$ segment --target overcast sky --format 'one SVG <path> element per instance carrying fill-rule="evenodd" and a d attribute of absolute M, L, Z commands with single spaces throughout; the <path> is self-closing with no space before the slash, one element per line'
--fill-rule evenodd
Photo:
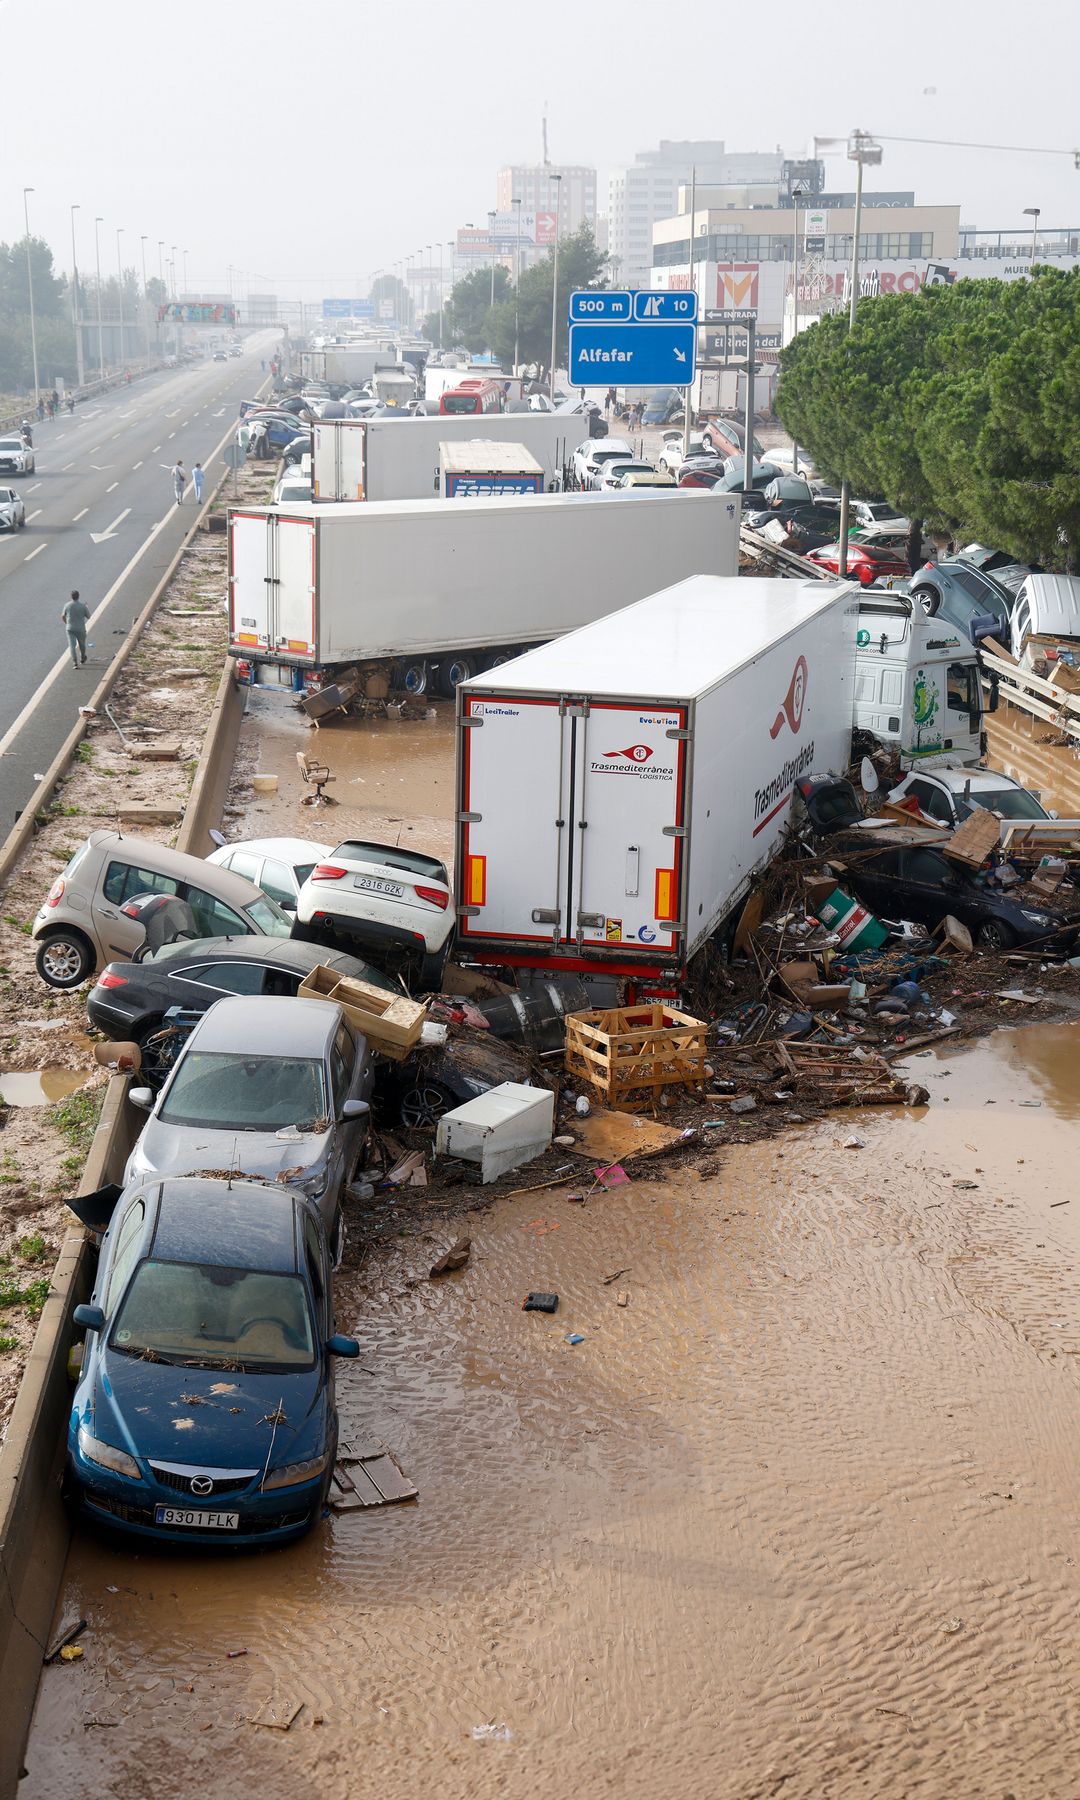
<path fill-rule="evenodd" d="M 1000 1 L 908 0 L 901 7 L 878 0 L 780 0 L 743 10 L 711 0 L 620 0 L 587 8 L 577 0 L 510 6 L 477 3 L 372 5 L 368 0 L 232 0 L 224 5 L 122 0 L 0 0 L 8 96 L 4 111 L 0 236 L 22 237 L 22 186 L 31 185 L 31 228 L 50 240 L 59 267 L 71 267 L 69 205 L 78 201 L 79 265 L 93 270 L 95 215 L 101 214 L 102 274 L 116 272 L 118 225 L 126 266 L 139 268 L 140 234 L 148 235 L 147 274 L 157 273 L 157 240 L 187 248 L 188 289 L 224 290 L 229 262 L 247 272 L 242 286 L 308 299 L 367 290 L 373 271 L 451 234 L 493 206 L 496 170 L 506 161 L 539 161 L 546 102 L 551 160 L 595 164 L 604 208 L 607 172 L 663 138 L 719 138 L 731 149 L 811 153 L 814 137 L 842 136 L 855 127 L 895 136 L 943 138 L 1067 150 L 1079 130 L 1075 93 L 1080 11 L 1074 0 L 1046 0 L 1034 11 Z M 1071 156 L 928 148 L 889 141 L 874 186 L 914 190 L 924 203 L 960 203 L 962 222 L 988 229 L 1023 227 L 1022 208 L 1041 206 L 1043 227 L 1080 225 L 1080 177 Z M 852 166 L 828 154 L 827 186 L 849 189 Z"/>

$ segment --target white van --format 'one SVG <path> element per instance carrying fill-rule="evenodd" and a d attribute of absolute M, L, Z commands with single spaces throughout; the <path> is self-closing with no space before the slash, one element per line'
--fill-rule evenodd
<path fill-rule="evenodd" d="M 1066 645 L 1080 658 L 1080 577 L 1048 574 L 1030 574 L 1021 584 L 1012 609 L 1011 649 L 1014 656 L 1029 667 L 1040 657 L 1056 650 L 1059 644 Z"/>

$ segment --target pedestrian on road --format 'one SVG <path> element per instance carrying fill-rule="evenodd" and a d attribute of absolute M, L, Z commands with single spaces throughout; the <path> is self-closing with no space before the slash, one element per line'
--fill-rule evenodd
<path fill-rule="evenodd" d="M 605 398 L 605 412 L 609 419 L 616 400 L 616 393 L 613 387 L 608 388 Z"/>
<path fill-rule="evenodd" d="M 62 609 L 61 618 L 64 624 L 74 667 L 85 666 L 87 660 L 86 651 L 86 628 L 89 617 L 89 608 L 80 600 L 79 590 L 72 590 L 68 601 Z"/>
<path fill-rule="evenodd" d="M 55 386 L 51 393 L 51 401 L 54 414 L 58 413 L 60 408 L 60 396 Z"/>
<path fill-rule="evenodd" d="M 195 463 L 192 473 L 192 481 L 197 505 L 201 504 L 203 491 L 204 477 L 204 472 L 200 462 Z"/>
<path fill-rule="evenodd" d="M 177 505 L 183 504 L 184 494 L 187 479 L 182 460 L 178 459 L 171 472 L 173 480 L 175 496 Z"/>
<path fill-rule="evenodd" d="M 44 420 L 45 414 L 45 405 L 43 397 L 38 397 L 36 407 L 36 412 L 39 422 Z"/>

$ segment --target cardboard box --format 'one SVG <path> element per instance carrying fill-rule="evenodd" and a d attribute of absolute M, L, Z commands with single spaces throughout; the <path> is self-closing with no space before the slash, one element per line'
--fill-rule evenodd
<path fill-rule="evenodd" d="M 298 997 L 321 999 L 341 1005 L 352 1026 L 364 1034 L 373 1050 L 394 1060 L 404 1060 L 418 1044 L 427 1014 L 427 1007 L 403 994 L 393 994 L 353 977 L 345 977 L 323 965 L 317 965 L 299 986 Z"/>

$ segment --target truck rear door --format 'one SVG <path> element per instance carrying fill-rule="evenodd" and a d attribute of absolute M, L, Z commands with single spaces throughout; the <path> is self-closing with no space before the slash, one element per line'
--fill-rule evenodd
<path fill-rule="evenodd" d="M 462 695 L 458 895 L 459 899 L 459 935 L 463 940 L 510 941 L 541 946 L 561 942 L 565 936 L 567 811 L 570 745 L 568 724 L 558 699 Z"/>
<path fill-rule="evenodd" d="M 298 661 L 315 659 L 315 568 L 316 542 L 315 521 L 275 513 L 231 514 L 230 519 L 230 647 L 248 654 Z"/>
<path fill-rule="evenodd" d="M 684 797 L 686 784 L 687 720 L 684 708 L 654 710 L 628 704 L 597 703 L 582 709 L 575 721 L 571 804 L 573 861 L 568 894 L 570 937 L 583 950 L 601 946 L 669 953 L 678 940 L 669 928 L 682 920 Z"/>
<path fill-rule="evenodd" d="M 230 649 L 246 654 L 268 651 L 270 638 L 270 589 L 266 580 L 268 569 L 268 523 L 265 513 L 250 514 L 234 511 L 229 514 L 228 583 L 230 610 Z"/>

